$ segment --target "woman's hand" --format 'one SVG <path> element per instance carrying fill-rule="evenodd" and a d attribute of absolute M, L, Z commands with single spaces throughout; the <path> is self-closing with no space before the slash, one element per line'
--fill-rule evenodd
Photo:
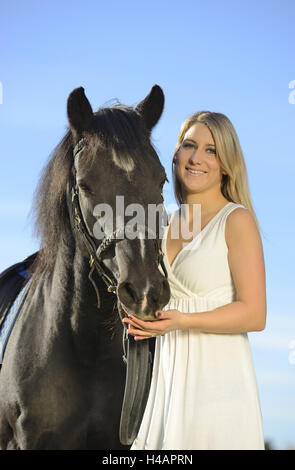
<path fill-rule="evenodd" d="M 184 321 L 184 314 L 177 310 L 168 310 L 166 311 L 160 310 L 156 313 L 159 320 L 151 321 L 143 321 L 132 315 L 123 319 L 123 322 L 129 324 L 128 330 L 128 334 L 133 335 L 135 340 L 139 340 L 146 339 L 152 337 L 163 335 L 171 331 L 185 328 Z"/>

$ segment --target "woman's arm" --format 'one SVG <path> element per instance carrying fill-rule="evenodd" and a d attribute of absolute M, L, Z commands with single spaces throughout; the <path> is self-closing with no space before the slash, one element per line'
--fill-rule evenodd
<path fill-rule="evenodd" d="M 225 237 L 228 248 L 228 260 L 237 294 L 237 301 L 217 308 L 211 311 L 200 314 L 196 313 L 190 320 L 188 313 L 185 317 L 188 329 L 195 326 L 202 331 L 214 333 L 237 333 L 251 331 L 260 331 L 265 328 L 266 314 L 266 300 L 265 269 L 262 242 L 253 217 L 249 211 L 242 208 L 238 208 L 228 215 L 225 231 Z"/>
<path fill-rule="evenodd" d="M 242 208 L 238 208 L 228 215 L 225 231 L 225 236 L 228 247 L 228 260 L 237 294 L 237 300 L 231 303 L 206 312 L 197 313 L 182 313 L 176 310 L 160 311 L 160 321 L 150 322 L 141 321 L 134 317 L 125 321 L 130 324 L 130 334 L 134 335 L 136 339 L 143 339 L 152 335 L 163 334 L 176 329 L 184 329 L 195 328 L 200 331 L 210 333 L 239 333 L 251 331 L 260 331 L 265 328 L 266 314 L 266 297 L 264 260 L 262 242 L 251 212 Z"/>

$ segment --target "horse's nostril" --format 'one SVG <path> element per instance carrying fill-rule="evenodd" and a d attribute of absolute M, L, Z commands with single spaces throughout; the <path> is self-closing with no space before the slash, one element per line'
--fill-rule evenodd
<path fill-rule="evenodd" d="M 168 281 L 165 279 L 159 279 L 148 285 L 148 289 L 137 282 L 136 281 L 132 282 L 129 280 L 122 281 L 119 285 L 118 290 L 118 297 L 120 301 L 126 308 L 131 310 L 134 314 L 153 316 L 155 311 L 165 305 L 169 301 L 170 295 L 170 290 Z"/>
<path fill-rule="evenodd" d="M 136 292 L 134 288 L 132 287 L 131 283 L 127 282 L 129 283 L 126 283 L 125 288 L 128 293 L 133 300 L 136 301 Z"/>
<path fill-rule="evenodd" d="M 158 303 L 161 298 L 165 292 L 165 291 L 169 285 L 167 280 L 165 279 L 164 279 L 157 284 L 157 285 L 152 287 L 150 291 L 150 296 L 152 301 L 156 303 Z"/>
<path fill-rule="evenodd" d="M 120 287 L 119 288 L 119 294 L 120 294 L 124 297 L 122 298 L 126 298 L 126 297 L 130 299 L 134 302 L 136 302 L 138 298 L 137 295 L 136 291 L 133 286 L 131 282 L 125 281 L 127 282 L 122 283 Z"/>

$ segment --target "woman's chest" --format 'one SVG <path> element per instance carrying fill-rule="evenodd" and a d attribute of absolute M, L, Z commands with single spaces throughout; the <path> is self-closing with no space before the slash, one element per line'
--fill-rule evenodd
<path fill-rule="evenodd" d="M 192 224 L 186 226 L 186 224 L 181 224 L 181 221 L 172 220 L 172 222 L 168 229 L 167 233 L 166 244 L 166 255 L 171 267 L 174 261 L 182 251 L 190 247 L 191 244 L 198 240 L 203 234 L 203 230 L 211 219 L 207 219 L 202 220 L 202 224 L 198 224 L 201 226 L 192 226 Z"/>
<path fill-rule="evenodd" d="M 224 238 L 219 236 L 217 232 L 202 231 L 188 243 L 186 239 L 166 239 L 166 252 L 165 263 L 167 263 L 167 268 L 170 273 L 172 281 L 176 278 L 185 288 L 197 294 L 205 294 L 225 286 L 231 286 L 232 282 L 230 269 L 228 261 L 228 251 Z"/>

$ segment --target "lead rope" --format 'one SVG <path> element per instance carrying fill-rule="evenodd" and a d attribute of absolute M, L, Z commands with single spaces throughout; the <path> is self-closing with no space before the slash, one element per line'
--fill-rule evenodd
<path fill-rule="evenodd" d="M 123 310 L 120 303 L 119 305 L 118 305 L 118 310 L 122 325 L 124 325 L 123 326 L 122 347 L 123 351 L 122 359 L 125 365 L 127 365 L 127 350 L 126 346 L 128 342 L 128 327 L 123 321 L 123 319 L 125 315 Z"/>

